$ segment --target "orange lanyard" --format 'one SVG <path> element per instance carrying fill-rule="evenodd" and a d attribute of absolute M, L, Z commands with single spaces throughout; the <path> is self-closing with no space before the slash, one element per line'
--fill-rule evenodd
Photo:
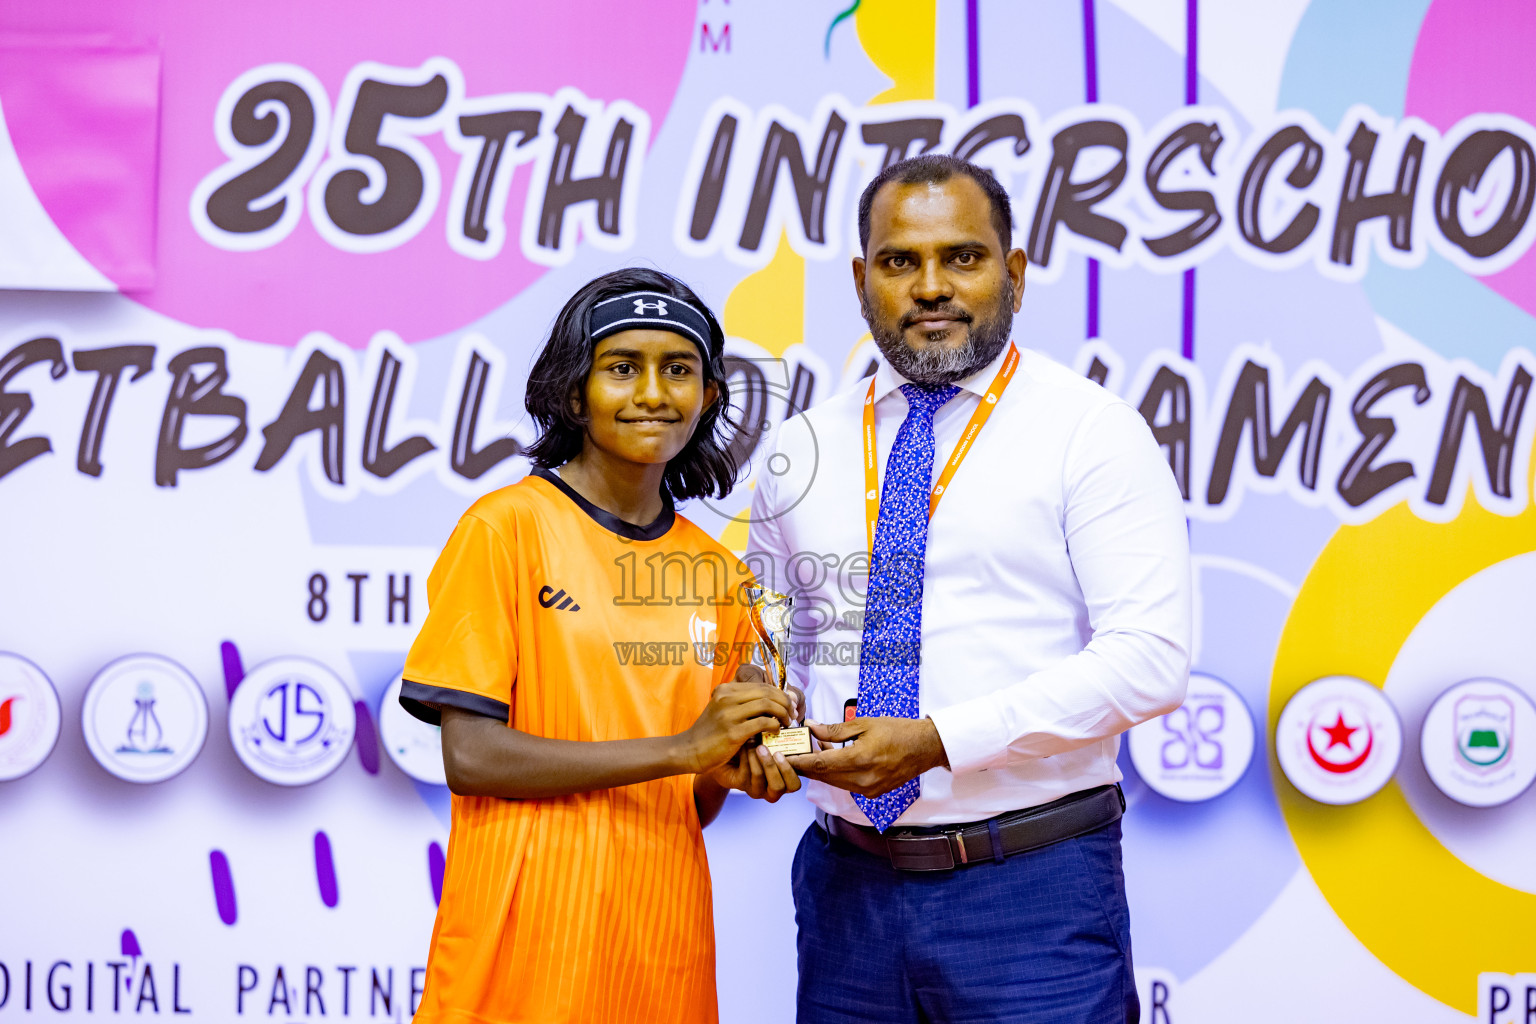
<path fill-rule="evenodd" d="M 929 514 L 930 520 L 942 496 L 1009 383 L 1019 361 L 1019 352 L 1011 342 L 1007 356 L 966 427 L 930 495 Z M 865 399 L 863 415 L 864 466 L 867 537 L 870 551 L 873 556 L 879 505 L 879 497 L 874 407 L 875 380 L 872 379 Z"/>

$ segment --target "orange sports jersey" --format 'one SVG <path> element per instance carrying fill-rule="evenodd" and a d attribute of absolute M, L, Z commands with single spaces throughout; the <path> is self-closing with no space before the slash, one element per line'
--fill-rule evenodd
<path fill-rule="evenodd" d="M 478 500 L 463 516 L 428 579 L 429 613 L 407 659 L 401 703 L 420 719 L 437 722 L 442 704 L 490 715 L 532 735 L 591 742 L 676 734 L 693 724 L 715 686 L 731 677 L 750 626 L 737 591 L 748 571 L 709 535 L 668 508 L 651 527 L 637 528 L 592 505 L 551 472 L 540 472 Z M 417 1022 L 711 1022 L 717 1020 L 710 877 L 689 775 L 558 798 L 518 800 L 454 795 L 446 869 Z"/>

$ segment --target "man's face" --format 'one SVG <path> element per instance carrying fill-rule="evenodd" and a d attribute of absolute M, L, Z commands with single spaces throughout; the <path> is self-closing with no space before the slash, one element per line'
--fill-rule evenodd
<path fill-rule="evenodd" d="M 1005 253 L 991 219 L 990 201 L 979 185 L 963 174 L 937 184 L 887 184 L 872 202 L 867 257 L 853 259 L 854 276 L 863 314 L 880 349 L 898 372 L 915 382 L 937 384 L 963 379 L 990 363 L 1008 342 L 1012 319 L 1022 300 L 1025 256 L 1018 248 Z"/>

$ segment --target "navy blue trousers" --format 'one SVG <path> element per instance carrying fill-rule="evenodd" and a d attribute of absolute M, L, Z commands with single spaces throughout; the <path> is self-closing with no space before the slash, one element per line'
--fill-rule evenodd
<path fill-rule="evenodd" d="M 798 929 L 798 1021 L 802 1024 L 906 1024 L 996 1022 L 1018 1024 L 1136 1024 L 1140 1015 L 1132 971 L 1128 915 L 1121 864 L 1121 825 L 1117 822 L 1086 835 L 1020 855 L 941 872 L 903 872 L 811 825 L 793 858 L 792 879 Z"/>

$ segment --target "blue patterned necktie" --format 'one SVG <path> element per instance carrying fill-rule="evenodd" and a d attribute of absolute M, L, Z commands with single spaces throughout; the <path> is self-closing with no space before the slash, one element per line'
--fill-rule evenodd
<path fill-rule="evenodd" d="M 910 408 L 894 440 L 882 489 L 862 635 L 857 712 L 859 717 L 887 716 L 917 718 L 919 710 L 918 690 L 921 644 L 923 582 L 935 445 L 933 422 L 935 412 L 960 391 L 959 387 L 906 384 L 901 387 Z M 921 778 L 915 777 L 894 790 L 874 799 L 853 795 L 856 804 L 882 833 L 918 798 Z"/>

